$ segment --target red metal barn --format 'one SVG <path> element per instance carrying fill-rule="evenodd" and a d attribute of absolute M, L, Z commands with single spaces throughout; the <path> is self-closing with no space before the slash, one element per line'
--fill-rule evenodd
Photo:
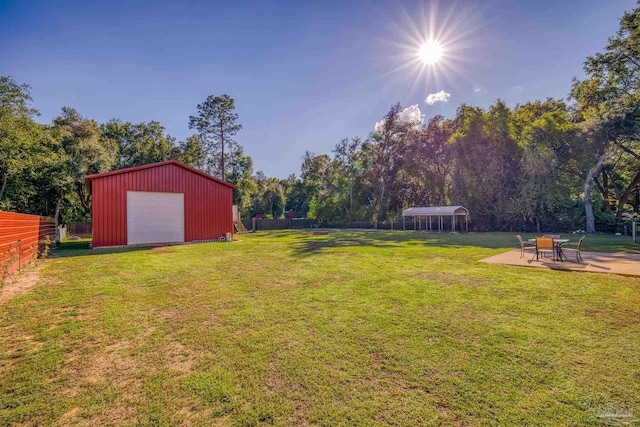
<path fill-rule="evenodd" d="M 236 186 L 192 168 L 175 160 L 170 160 L 157 163 L 86 176 L 86 181 L 92 196 L 93 247 L 202 241 L 213 240 L 233 231 L 232 195 Z"/>

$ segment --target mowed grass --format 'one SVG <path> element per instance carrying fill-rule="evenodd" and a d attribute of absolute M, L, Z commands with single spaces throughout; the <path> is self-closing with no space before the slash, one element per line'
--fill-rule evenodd
<path fill-rule="evenodd" d="M 48 263 L 35 290 L 0 307 L 0 425 L 406 425 L 603 425 L 602 408 L 640 417 L 640 278 L 510 267 L 476 262 L 515 246 L 514 234 L 431 234 L 392 232 L 332 232 L 327 236 L 285 231 L 239 236 L 242 242 L 187 245 L 148 249 L 84 250 L 82 242 L 64 245 Z M 588 236 L 585 250 L 639 251 L 627 238 Z"/>

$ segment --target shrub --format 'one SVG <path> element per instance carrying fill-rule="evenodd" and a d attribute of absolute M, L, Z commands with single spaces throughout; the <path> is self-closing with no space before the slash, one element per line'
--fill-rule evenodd
<path fill-rule="evenodd" d="M 51 236 L 46 236 L 46 237 L 38 242 L 38 252 L 37 257 L 41 259 L 47 257 L 50 252 L 53 245 L 55 245 L 55 240 L 50 237 Z"/>

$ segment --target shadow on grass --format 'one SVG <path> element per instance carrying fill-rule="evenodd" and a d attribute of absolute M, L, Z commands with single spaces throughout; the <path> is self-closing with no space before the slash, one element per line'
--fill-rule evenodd
<path fill-rule="evenodd" d="M 486 249 L 513 249 L 518 247 L 515 232 L 471 232 L 467 233 L 427 232 L 376 230 L 313 229 L 304 231 L 296 230 L 268 231 L 260 232 L 272 238 L 291 238 L 295 239 L 294 247 L 299 255 L 309 255 L 319 253 L 329 248 L 340 247 L 360 247 L 364 246 L 375 247 L 422 246 L 448 248 L 452 249 L 474 247 Z M 581 248 L 586 251 L 612 252 L 618 252 L 630 254 L 640 253 L 640 245 L 634 245 L 629 238 L 607 235 L 589 235 Z M 580 236 L 563 233 L 562 237 L 568 239 L 575 244 Z M 523 239 L 535 238 L 537 234 L 522 234 Z"/>
<path fill-rule="evenodd" d="M 299 237 L 293 245 L 297 255 L 304 256 L 318 254 L 330 248 L 351 247 L 361 247 L 366 246 L 370 247 L 385 248 L 399 247 L 401 240 L 381 233 L 371 232 L 355 232 L 339 231 L 335 232 L 324 230 L 316 230 L 312 232 L 297 233 Z"/>
<path fill-rule="evenodd" d="M 91 256 L 118 253 L 134 252 L 153 249 L 154 247 L 131 246 L 131 247 L 104 248 L 90 249 L 89 247 L 91 240 L 70 241 L 62 242 L 52 251 L 50 257 L 54 258 L 73 257 Z"/>
<path fill-rule="evenodd" d="M 449 233 L 402 231 L 376 230 L 361 231 L 347 230 L 320 229 L 306 232 L 283 232 L 274 233 L 272 237 L 298 237 L 293 245 L 298 255 L 303 256 L 317 254 L 329 248 L 355 247 L 397 248 L 413 246 L 449 248 L 450 249 L 470 247 L 489 248 L 504 248 L 508 249 L 516 247 L 515 235 L 510 234 L 482 233 Z"/>

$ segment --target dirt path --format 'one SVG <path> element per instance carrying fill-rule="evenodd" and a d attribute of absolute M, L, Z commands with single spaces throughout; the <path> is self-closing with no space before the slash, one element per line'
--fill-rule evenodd
<path fill-rule="evenodd" d="M 3 285 L 0 285 L 0 307 L 12 299 L 28 293 L 36 286 L 40 278 L 41 272 L 44 266 L 48 264 L 49 260 L 40 260 L 35 263 L 30 265 L 19 274 L 15 274 L 12 278 L 8 278 Z"/>

